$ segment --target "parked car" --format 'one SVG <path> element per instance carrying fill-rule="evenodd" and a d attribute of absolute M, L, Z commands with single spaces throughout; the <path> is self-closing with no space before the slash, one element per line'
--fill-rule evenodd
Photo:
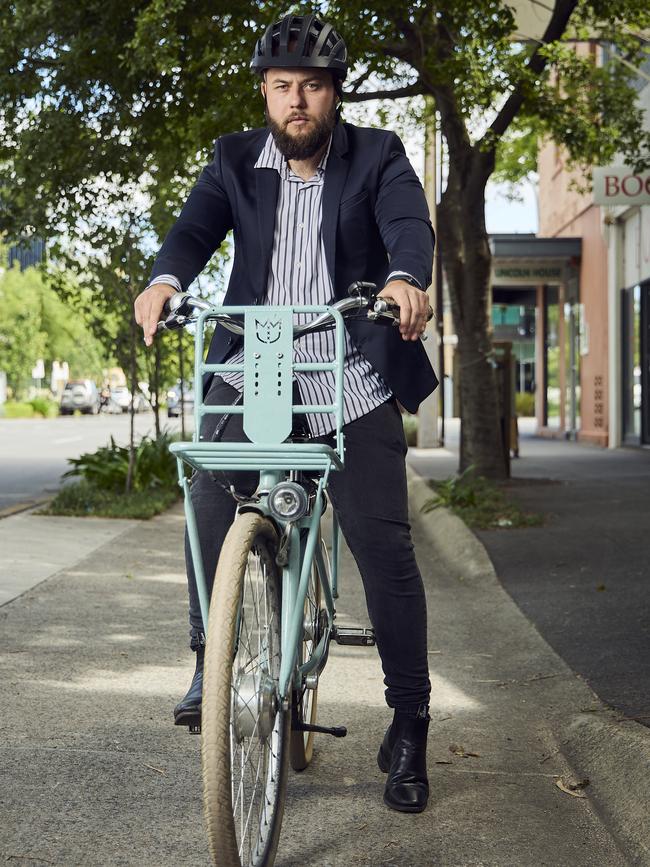
<path fill-rule="evenodd" d="M 168 417 L 179 417 L 181 410 L 181 390 L 180 380 L 167 391 L 167 413 Z M 184 413 L 192 412 L 194 408 L 194 394 L 193 383 L 190 381 L 184 383 L 183 392 L 183 409 Z"/>
<path fill-rule="evenodd" d="M 127 386 L 116 386 L 110 390 L 109 411 L 121 411 L 125 413 L 129 412 L 132 399 L 131 393 Z M 134 400 L 134 410 L 136 413 L 145 411 L 148 405 L 145 396 L 139 391 L 137 391 Z"/>
<path fill-rule="evenodd" d="M 113 405 L 118 407 L 124 413 L 129 411 L 131 400 L 131 394 L 129 390 L 126 386 L 117 386 L 110 389 L 110 400 Z"/>
<path fill-rule="evenodd" d="M 90 380 L 85 379 L 83 380 L 70 380 L 65 386 L 61 399 L 59 411 L 61 415 L 71 414 L 77 410 L 85 414 L 98 414 L 100 405 L 100 395 L 95 383 Z"/>

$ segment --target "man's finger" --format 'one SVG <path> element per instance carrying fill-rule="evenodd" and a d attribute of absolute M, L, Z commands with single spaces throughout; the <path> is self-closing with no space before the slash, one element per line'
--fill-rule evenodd
<path fill-rule="evenodd" d="M 153 300 L 149 309 L 149 313 L 147 321 L 146 333 L 145 337 L 151 338 L 150 342 L 146 345 L 151 345 L 152 340 L 156 333 L 159 319 L 160 321 L 163 305 L 163 304 Z"/>
<path fill-rule="evenodd" d="M 407 337 L 411 329 L 412 310 L 409 299 L 407 297 L 403 297 L 399 300 L 400 314 L 400 333 Z"/>

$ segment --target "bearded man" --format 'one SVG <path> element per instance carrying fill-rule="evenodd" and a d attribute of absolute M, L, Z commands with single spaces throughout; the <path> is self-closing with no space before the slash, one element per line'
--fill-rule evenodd
<path fill-rule="evenodd" d="M 257 42 L 250 67 L 261 77 L 260 88 L 268 127 L 223 136 L 216 141 L 213 161 L 204 169 L 156 258 L 149 286 L 136 300 L 136 317 L 150 346 L 167 297 L 191 284 L 231 229 L 236 253 L 224 305 L 324 305 L 340 299 L 354 280 L 365 280 L 384 287 L 378 295 L 391 297 L 400 307 L 399 329 L 385 329 L 358 318 L 347 322 L 344 401 L 345 469 L 331 474 L 328 490 L 344 536 L 359 568 L 385 677 L 385 700 L 395 713 L 378 752 L 378 764 L 388 775 L 383 799 L 392 810 L 422 812 L 428 800 L 426 749 L 430 687 L 427 658 L 425 595 L 410 536 L 405 465 L 406 444 L 397 400 L 412 413 L 438 383 L 420 341 L 427 319 L 434 239 L 423 191 L 398 137 L 390 131 L 360 128 L 339 120 L 348 63 L 345 43 L 332 26 L 313 15 L 288 15 L 269 27 Z M 209 592 L 222 542 L 234 517 L 236 502 L 204 472 L 199 472 L 191 483 Z M 188 694 L 175 708 L 175 723 L 195 725 L 200 722 L 204 636 L 192 562 L 187 555 L 191 646 L 197 652 L 196 669 Z M 328 371 L 297 374 L 297 387 L 303 404 L 332 404 L 334 399 L 334 374 Z M 232 404 L 243 388 L 243 373 L 227 373 L 207 383 L 206 402 L 216 405 Z M 240 362 L 244 355 L 239 341 L 217 328 L 208 353 L 208 363 Z M 332 338 L 320 332 L 300 340 L 301 361 L 321 362 L 332 359 Z M 312 438 L 331 443 L 333 416 L 312 415 L 308 421 Z M 219 433 L 221 441 L 245 441 L 241 415 L 233 414 Z M 202 439 L 211 440 L 221 418 L 208 414 L 201 429 Z M 254 489 L 257 478 L 235 473 L 237 490 Z"/>

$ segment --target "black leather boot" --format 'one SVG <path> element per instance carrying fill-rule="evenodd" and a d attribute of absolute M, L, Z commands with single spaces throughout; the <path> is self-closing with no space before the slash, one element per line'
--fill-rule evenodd
<path fill-rule="evenodd" d="M 174 709 L 174 719 L 175 725 L 196 727 L 200 726 L 201 718 L 201 711 L 203 676 L 204 665 L 205 647 L 200 645 L 196 650 L 196 666 L 194 675 L 188 691 L 184 698 L 178 703 Z"/>
<path fill-rule="evenodd" d="M 425 709 L 424 715 L 414 716 L 395 712 L 393 721 L 387 730 L 380 748 L 377 759 L 380 770 L 388 774 L 384 795 L 384 801 L 388 807 L 398 811 L 415 813 L 422 812 L 427 805 L 429 790 L 426 763 L 426 746 L 430 717 Z"/>

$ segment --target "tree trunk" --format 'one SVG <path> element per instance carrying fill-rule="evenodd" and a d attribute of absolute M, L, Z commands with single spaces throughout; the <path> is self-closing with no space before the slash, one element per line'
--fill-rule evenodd
<path fill-rule="evenodd" d="M 448 185 L 442 198 L 438 225 L 443 261 L 448 282 L 457 341 L 461 428 L 459 472 L 472 467 L 475 474 L 496 480 L 508 476 L 498 408 L 499 403 L 491 339 L 490 304 L 490 280 L 491 258 L 484 216 L 485 209 L 484 192 L 487 178 L 479 166 L 474 165 L 483 158 L 466 151 L 464 160 L 455 161 L 451 153 Z M 466 169 L 463 173 L 457 169 L 459 164 Z"/>
<path fill-rule="evenodd" d="M 129 349 L 129 389 L 131 393 L 131 401 L 129 410 L 130 420 L 129 451 L 129 460 L 126 483 L 126 493 L 130 492 L 132 488 L 135 466 L 135 426 L 134 422 L 135 414 L 135 394 L 137 387 L 137 362 L 136 353 L 137 327 L 133 313 L 131 311 L 129 335 L 130 340 Z"/>
<path fill-rule="evenodd" d="M 160 376 L 161 356 L 160 341 L 159 339 L 154 342 L 154 365 L 152 379 L 152 388 L 150 392 L 152 399 L 152 406 L 154 413 L 156 438 L 158 439 L 161 435 L 160 414 Z"/>

